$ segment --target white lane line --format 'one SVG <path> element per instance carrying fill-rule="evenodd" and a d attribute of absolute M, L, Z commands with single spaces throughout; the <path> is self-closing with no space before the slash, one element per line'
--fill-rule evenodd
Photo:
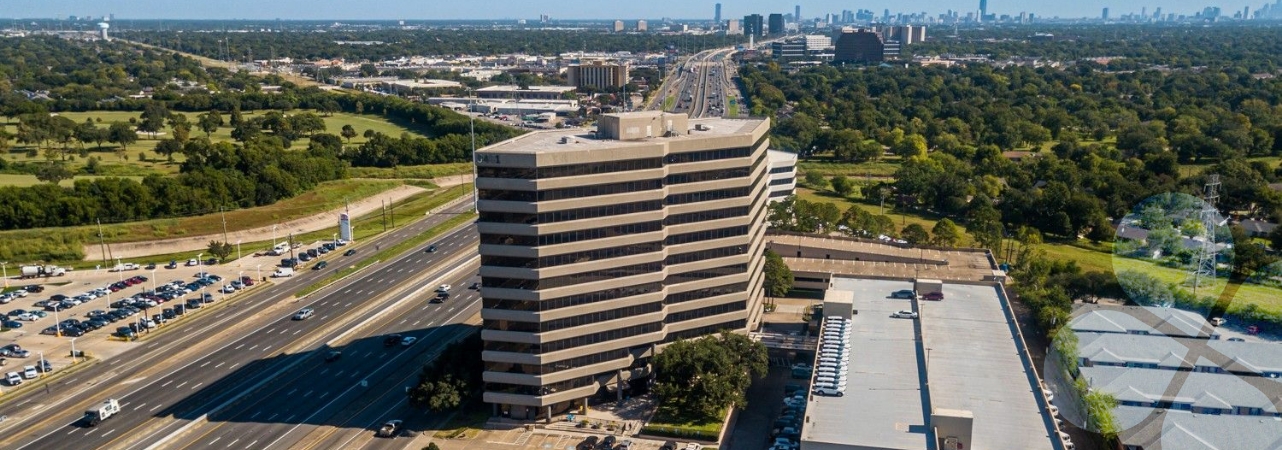
<path fill-rule="evenodd" d="M 329 371 L 329 369 L 327 368 L 323 370 L 317 375 L 323 375 Z"/>
<path fill-rule="evenodd" d="M 105 433 L 103 435 L 104 438 L 109 435 L 113 433 L 117 430 L 113 428 Z"/>
<path fill-rule="evenodd" d="M 336 377 L 340 376 L 345 372 L 341 370 L 335 374 L 334 377 Z"/>
<path fill-rule="evenodd" d="M 256 343 L 255 345 L 250 347 L 248 350 L 252 350 L 256 348 L 257 347 L 259 346 Z"/>
<path fill-rule="evenodd" d="M 169 380 L 162 384 L 161 387 L 165 387 L 172 383 L 173 381 L 174 380 Z"/>
<path fill-rule="evenodd" d="M 323 392 L 319 398 L 322 399 L 323 399 L 327 396 L 328 396 L 330 392 L 326 391 L 327 392 Z"/>
<path fill-rule="evenodd" d="M 271 347 L 272 346 L 266 346 L 268 347 L 264 347 L 263 352 L 268 352 Z"/>
<path fill-rule="evenodd" d="M 421 320 L 415 320 L 417 321 L 413 322 L 412 326 L 418 326 L 421 322 Z"/>
<path fill-rule="evenodd" d="M 215 368 L 219 368 L 225 364 L 225 360 L 224 362 L 221 362 L 215 366 Z"/>
<path fill-rule="evenodd" d="M 246 446 L 246 448 L 252 448 L 258 441 L 259 440 L 255 440 Z"/>
<path fill-rule="evenodd" d="M 230 448 L 233 445 L 240 440 L 238 438 L 228 443 L 226 447 Z"/>
<path fill-rule="evenodd" d="M 97 428 L 93 428 L 89 430 L 84 434 L 87 436 L 92 434 L 98 430 Z"/>
<path fill-rule="evenodd" d="M 251 420 L 257 418 L 262 412 L 261 410 L 256 412 L 250 417 Z"/>
<path fill-rule="evenodd" d="M 269 422 L 275 419 L 279 414 L 277 413 L 278 414 L 274 414 L 267 419 Z"/>
<path fill-rule="evenodd" d="M 292 396 L 298 389 L 296 388 L 294 389 L 293 389 L 286 394 L 287 398 L 289 396 Z"/>
<path fill-rule="evenodd" d="M 309 390 L 302 396 L 305 397 L 310 397 L 314 392 L 314 390 Z"/>
<path fill-rule="evenodd" d="M 296 415 L 291 415 L 283 421 L 287 423 L 292 422 Z"/>
<path fill-rule="evenodd" d="M 352 308 L 350 307 L 354 304 L 352 302 L 348 302 L 345 306 L 345 308 Z"/>
<path fill-rule="evenodd" d="M 212 445 L 222 438 L 220 436 L 215 438 L 211 441 L 210 441 L 209 445 Z"/>
<path fill-rule="evenodd" d="M 139 405 L 134 408 L 136 410 L 140 409 L 145 406 L 146 406 L 146 403 L 144 403 Z"/>
<path fill-rule="evenodd" d="M 299 334 L 302 331 L 304 331 L 300 329 L 296 331 L 292 334 L 295 335 Z"/>
<path fill-rule="evenodd" d="M 404 319 L 399 323 L 402 324 L 406 324 L 404 323 L 408 322 L 408 318 Z"/>
<path fill-rule="evenodd" d="M 184 382 L 176 386 L 176 389 L 184 386 L 189 383 L 186 381 L 184 381 Z"/>
<path fill-rule="evenodd" d="M 235 347 L 234 346 L 234 350 L 238 350 L 242 348 L 242 347 L 246 344 L 242 343 L 241 344 Z"/>
<path fill-rule="evenodd" d="M 199 367 L 203 368 L 204 367 L 211 363 L 213 361 L 206 361 L 199 366 Z"/>
<path fill-rule="evenodd" d="M 274 327 L 264 331 L 265 334 L 270 334 L 276 330 L 276 328 Z"/>
<path fill-rule="evenodd" d="M 199 383 L 198 383 L 191 388 L 193 390 L 194 390 L 203 385 L 203 382 Z"/>
<path fill-rule="evenodd" d="M 149 410 L 152 412 L 153 412 L 159 409 L 164 405 L 161 404 L 159 404 Z"/>

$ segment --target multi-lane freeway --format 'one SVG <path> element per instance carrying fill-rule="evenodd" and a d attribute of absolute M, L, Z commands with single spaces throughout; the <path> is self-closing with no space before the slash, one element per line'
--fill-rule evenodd
<path fill-rule="evenodd" d="M 0 448 L 62 449 L 87 448 L 280 448 L 345 438 L 359 443 L 365 421 L 404 405 L 404 387 L 413 382 L 419 367 L 464 330 L 460 325 L 479 309 L 477 293 L 466 288 L 476 277 L 476 234 L 470 223 L 438 238 L 435 253 L 417 249 L 376 264 L 306 298 L 294 300 L 292 292 L 328 274 L 321 271 L 303 271 L 294 278 L 249 295 L 215 313 L 140 343 L 138 347 L 60 380 L 47 391 L 28 391 L 0 406 Z M 426 230 L 471 207 L 461 205 L 383 236 L 364 246 L 388 245 Z M 111 397 L 120 401 L 123 412 L 93 428 L 77 423 L 87 406 Z M 380 337 L 392 331 L 419 338 L 414 345 L 385 348 Z M 454 296 L 442 304 L 428 303 L 434 288 L 441 283 L 454 284 Z M 293 313 L 306 306 L 315 309 L 313 318 L 291 321 Z M 324 359 L 330 351 L 341 351 L 343 356 L 329 363 Z"/>
<path fill-rule="evenodd" d="M 733 69 L 732 65 L 727 63 L 735 50 L 730 48 L 723 48 L 703 51 L 692 56 L 679 67 L 677 77 L 669 84 L 675 88 L 673 92 L 676 97 L 672 112 L 686 112 L 691 118 L 720 116 L 726 113 L 726 97 L 735 90 L 728 72 Z"/>

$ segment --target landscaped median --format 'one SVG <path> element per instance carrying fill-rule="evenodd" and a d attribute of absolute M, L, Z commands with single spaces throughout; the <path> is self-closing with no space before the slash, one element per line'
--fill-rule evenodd
<path fill-rule="evenodd" d="M 670 407 L 661 406 L 650 421 L 642 428 L 641 433 L 645 435 L 697 440 L 708 442 L 715 442 L 719 441 L 725 421 L 691 421 L 680 419 L 678 414 Z M 724 413 L 719 417 L 727 417 Z"/>

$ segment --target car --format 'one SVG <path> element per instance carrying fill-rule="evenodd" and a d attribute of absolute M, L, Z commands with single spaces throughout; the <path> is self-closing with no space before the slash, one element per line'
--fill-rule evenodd
<path fill-rule="evenodd" d="M 63 335 L 69 337 L 79 337 L 84 335 L 85 330 L 76 325 L 72 327 L 68 327 L 63 330 Z"/>
<path fill-rule="evenodd" d="M 308 254 L 306 253 L 302 253 L 298 256 L 298 260 L 305 262 L 310 260 L 314 258 Z"/>
<path fill-rule="evenodd" d="M 633 441 L 629 440 L 622 440 L 618 445 L 615 450 L 634 450 L 634 445 Z"/>
<path fill-rule="evenodd" d="M 22 288 L 29 292 L 34 293 L 40 293 L 44 291 L 45 289 L 43 286 L 39 285 L 29 285 Z"/>
<path fill-rule="evenodd" d="M 198 266 L 200 263 L 198 259 L 192 258 L 187 261 L 185 265 L 189 267 L 194 266 Z"/>
<path fill-rule="evenodd" d="M 397 345 L 402 340 L 402 336 L 399 334 L 392 334 L 385 337 L 384 342 L 385 347 L 391 347 Z"/>
<path fill-rule="evenodd" d="M 602 449 L 613 449 L 613 448 L 617 442 L 617 438 L 612 435 L 608 435 L 601 441 L 600 445 Z"/>
<path fill-rule="evenodd" d="M 145 270 L 155 270 L 157 266 L 156 265 L 154 262 L 150 262 L 152 263 L 149 263 L 145 266 Z"/>
<path fill-rule="evenodd" d="M 238 290 L 244 289 L 245 285 L 239 280 L 234 280 L 230 282 L 230 285 L 234 287 Z"/>
<path fill-rule="evenodd" d="M 1228 342 L 1245 342 L 1245 339 L 1237 337 L 1235 337 L 1227 339 Z"/>
<path fill-rule="evenodd" d="M 431 245 L 424 251 L 427 253 L 435 253 L 437 250 L 437 246 L 435 245 Z"/>
<path fill-rule="evenodd" d="M 430 303 L 442 303 L 449 298 L 450 294 L 447 292 L 438 292 L 437 295 L 430 300 Z"/>
<path fill-rule="evenodd" d="M 167 269 L 176 269 L 178 266 L 178 262 L 177 264 L 176 260 L 171 260 L 168 265 L 163 266 Z"/>
<path fill-rule="evenodd" d="M 941 292 L 932 292 L 922 295 L 921 298 L 923 300 L 936 301 L 940 301 L 944 300 L 944 294 Z"/>
<path fill-rule="evenodd" d="M 1214 326 L 1218 327 L 1227 323 L 1227 320 L 1221 317 L 1216 317 L 1209 320 L 1209 322 Z"/>
<path fill-rule="evenodd" d="M 19 290 L 12 291 L 11 294 L 17 297 L 27 297 L 29 294 L 27 290 L 23 289 L 17 289 Z"/>
<path fill-rule="evenodd" d="M 4 328 L 13 329 L 21 328 L 23 325 L 23 323 L 15 320 L 4 320 L 0 321 L 0 325 Z"/>
<path fill-rule="evenodd" d="M 356 250 L 354 249 L 350 249 L 343 253 L 343 256 L 351 256 L 355 254 L 356 252 Z"/>
<path fill-rule="evenodd" d="M 901 318 L 918 319 L 918 313 L 914 311 L 906 310 L 902 310 L 891 314 L 890 317 L 895 318 Z"/>
<path fill-rule="evenodd" d="M 187 309 L 198 309 L 203 306 L 202 301 L 198 299 L 189 299 L 185 305 Z"/>
<path fill-rule="evenodd" d="M 205 265 L 217 265 L 218 263 L 218 259 L 216 258 L 210 258 L 205 261 Z"/>
<path fill-rule="evenodd" d="M 326 254 L 331 251 L 327 246 L 321 246 L 316 249 L 316 251 L 320 254 Z"/>
<path fill-rule="evenodd" d="M 315 311 L 311 308 L 303 308 L 294 314 L 292 320 L 304 320 L 313 316 Z"/>
<path fill-rule="evenodd" d="M 312 270 L 321 270 L 327 267 L 327 261 L 320 261 L 313 266 Z"/>
<path fill-rule="evenodd" d="M 252 277 L 244 276 L 240 278 L 240 282 L 246 286 L 252 286 L 256 283 L 255 282 Z"/>
<path fill-rule="evenodd" d="M 404 347 L 408 347 L 414 344 L 417 340 L 417 338 L 412 336 L 405 336 L 400 340 L 400 345 Z"/>
<path fill-rule="evenodd" d="M 660 446 L 660 450 L 676 450 L 679 444 L 674 441 L 667 441 L 662 445 Z"/>
<path fill-rule="evenodd" d="M 917 298 L 916 292 L 912 290 L 899 290 L 891 293 L 890 296 L 892 298 L 909 299 L 913 299 Z"/>
<path fill-rule="evenodd" d="M 22 374 L 24 379 L 33 379 L 38 378 L 39 374 L 36 366 L 32 365 L 28 365 L 23 367 L 23 372 Z"/>
<path fill-rule="evenodd" d="M 468 288 L 468 289 L 473 290 L 478 290 L 480 289 L 480 285 L 479 282 L 473 282 Z"/>
<path fill-rule="evenodd" d="M 596 450 L 598 447 L 600 441 L 598 437 L 594 436 L 589 436 L 586 438 L 576 446 L 576 450 Z"/>
<path fill-rule="evenodd" d="M 13 386 L 17 386 L 22 384 L 23 380 L 21 376 L 18 372 L 7 372 L 5 379 L 8 385 Z"/>
<path fill-rule="evenodd" d="M 224 286 L 221 290 L 221 292 L 226 293 L 232 293 L 236 292 L 237 289 L 233 286 L 229 284 Z"/>
<path fill-rule="evenodd" d="M 20 358 L 26 358 L 30 356 L 30 352 L 16 344 L 10 344 L 0 348 L 0 356 Z"/>
<path fill-rule="evenodd" d="M 42 360 L 36 367 L 37 370 L 43 373 L 48 373 L 53 372 L 54 369 L 51 363 L 47 360 Z"/>
<path fill-rule="evenodd" d="M 436 292 L 448 292 L 451 290 L 452 286 L 448 284 L 441 284 L 436 290 Z"/>
<path fill-rule="evenodd" d="M 342 357 L 342 351 L 331 351 L 326 354 L 324 361 L 327 362 L 332 362 L 336 361 Z"/>
<path fill-rule="evenodd" d="M 383 425 L 375 434 L 379 437 L 394 437 L 402 431 L 403 421 L 399 420 L 390 420 Z"/>

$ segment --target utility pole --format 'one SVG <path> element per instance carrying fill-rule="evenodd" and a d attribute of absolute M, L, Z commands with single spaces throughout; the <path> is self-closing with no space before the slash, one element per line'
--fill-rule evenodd
<path fill-rule="evenodd" d="M 100 248 L 102 252 L 103 256 L 104 266 L 112 259 L 110 253 L 108 252 L 108 248 L 105 244 L 105 239 L 100 219 L 96 219 L 97 224 L 98 228 L 98 236 L 100 239 Z"/>
<path fill-rule="evenodd" d="M 388 231 L 387 230 L 387 212 L 386 201 L 380 198 L 381 206 L 381 220 L 384 232 Z"/>
<path fill-rule="evenodd" d="M 229 241 L 227 227 L 225 216 L 225 208 L 220 206 L 220 212 L 222 220 L 222 225 L 224 233 L 224 243 L 230 242 Z"/>
<path fill-rule="evenodd" d="M 389 200 L 388 203 L 388 214 L 390 222 L 391 228 L 394 230 L 395 226 L 394 203 Z"/>
<path fill-rule="evenodd" d="M 291 260 L 295 258 L 295 255 L 293 243 L 293 236 L 291 231 L 289 234 L 287 243 L 288 243 L 290 250 L 290 256 Z"/>

